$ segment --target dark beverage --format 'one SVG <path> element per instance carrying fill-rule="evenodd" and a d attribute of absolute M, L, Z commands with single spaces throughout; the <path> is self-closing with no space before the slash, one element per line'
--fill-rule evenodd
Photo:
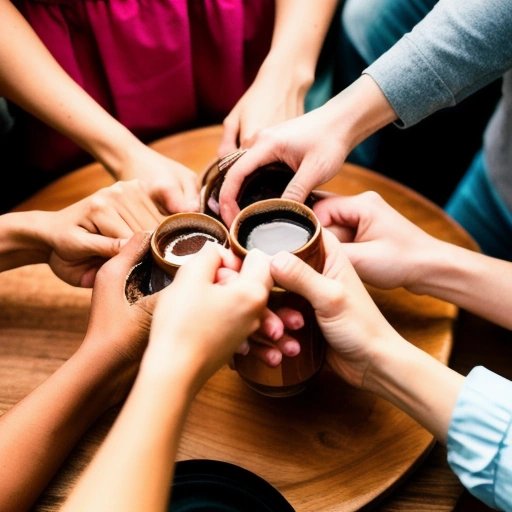
<path fill-rule="evenodd" d="M 276 219 L 255 227 L 249 234 L 247 239 L 246 248 L 249 250 L 256 248 L 272 256 L 282 250 L 292 252 L 303 246 L 310 238 L 310 233 L 304 228 L 301 225 L 284 220 Z"/>
<path fill-rule="evenodd" d="M 324 269 L 325 257 L 320 222 L 312 210 L 305 205 L 291 200 L 275 198 L 257 202 L 244 208 L 233 221 L 230 232 L 230 247 L 237 256 L 244 258 L 250 249 L 257 248 L 270 255 L 285 250 L 293 253 L 320 273 Z M 274 311 L 284 308 L 300 311 L 304 319 L 303 327 L 290 333 L 301 345 L 300 353 L 294 357 L 283 357 L 281 364 L 277 367 L 269 367 L 250 352 L 245 356 L 234 354 L 234 367 L 245 382 L 256 391 L 262 394 L 274 397 L 292 396 L 304 390 L 307 384 L 321 369 L 325 355 L 325 342 L 317 322 L 313 308 L 303 297 L 274 286 L 270 293 L 268 307 Z"/>
<path fill-rule="evenodd" d="M 185 231 L 181 232 L 173 233 L 162 243 L 163 249 L 163 256 L 166 261 L 176 264 L 182 264 L 201 249 L 207 241 L 219 243 L 219 240 L 210 234 L 194 231 Z"/>
<path fill-rule="evenodd" d="M 238 239 L 242 246 L 249 250 L 256 248 L 270 255 L 273 255 L 282 250 L 293 252 L 304 246 L 312 237 L 315 231 L 315 227 L 309 219 L 293 211 L 278 210 L 274 212 L 266 212 L 252 216 L 244 220 L 240 226 L 238 234 Z"/>

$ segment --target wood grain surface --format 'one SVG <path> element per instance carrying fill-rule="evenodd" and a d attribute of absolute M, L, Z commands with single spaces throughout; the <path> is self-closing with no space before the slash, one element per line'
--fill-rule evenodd
<path fill-rule="evenodd" d="M 407 416 L 386 402 L 367 393 L 350 388 L 325 369 L 302 395 L 285 399 L 272 399 L 260 396 L 249 389 L 233 371 L 224 367 L 202 390 L 192 406 L 180 446 L 178 459 L 203 458 L 219 459 L 240 465 L 260 475 L 280 490 L 298 512 L 351 511 L 366 508 L 382 510 L 452 510 L 463 489 L 446 465 L 444 448 L 434 445 L 432 436 Z M 76 350 L 85 332 L 91 291 L 73 288 L 59 281 L 45 265 L 34 265 L 0 274 L 0 411 L 5 412 L 51 374 Z M 455 306 L 426 296 L 415 296 L 401 289 L 385 292 L 371 289 L 372 295 L 388 319 L 403 336 L 447 365 L 452 352 L 454 337 L 461 329 Z M 342 194 L 353 194 L 366 190 L 375 190 L 407 217 L 437 237 L 473 249 L 478 249 L 466 233 L 436 206 L 407 188 L 365 169 L 347 163 L 338 175 L 323 188 Z M 58 209 L 113 181 L 98 164 L 92 164 L 60 179 L 24 202 L 18 209 Z M 102 440 L 118 410 L 114 410 L 99 421 L 72 453 L 34 509 L 40 511 L 55 511 Z M 214 159 L 221 128 L 215 126 L 195 130 L 166 138 L 152 145 L 157 149 L 201 173 Z M 470 317 L 464 317 L 462 332 L 483 333 L 489 326 Z M 473 358 L 463 354 L 458 363 L 463 372 L 470 369 Z"/>

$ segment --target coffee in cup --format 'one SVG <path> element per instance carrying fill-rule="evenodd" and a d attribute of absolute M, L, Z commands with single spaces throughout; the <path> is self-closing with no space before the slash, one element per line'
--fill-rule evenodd
<path fill-rule="evenodd" d="M 233 252 L 242 258 L 254 247 L 270 255 L 283 250 L 291 252 L 302 259 L 316 270 L 322 272 L 325 261 L 325 253 L 322 240 L 320 223 L 313 211 L 302 203 L 284 199 L 270 199 L 254 203 L 240 211 L 230 227 L 230 245 Z M 300 393 L 321 368 L 325 357 L 325 341 L 319 327 L 312 307 L 304 298 L 275 286 L 270 293 L 269 306 L 273 311 L 285 307 L 300 311 L 304 319 L 304 327 L 290 334 L 299 341 L 301 348 L 300 353 L 294 357 L 284 356 L 279 367 L 271 368 L 250 353 L 245 356 L 235 354 L 234 359 L 234 368 L 248 385 L 259 393 L 273 397 L 294 395 Z"/>

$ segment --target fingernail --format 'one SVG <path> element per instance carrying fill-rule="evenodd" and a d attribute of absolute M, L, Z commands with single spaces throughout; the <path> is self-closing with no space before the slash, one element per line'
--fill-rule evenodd
<path fill-rule="evenodd" d="M 198 211 L 199 209 L 200 204 L 198 199 L 191 199 L 193 200 L 189 200 L 187 204 L 188 204 L 189 211 Z"/>
<path fill-rule="evenodd" d="M 291 254 L 287 252 L 282 251 L 278 253 L 272 258 L 271 263 L 272 267 L 278 270 L 284 270 L 290 263 L 292 259 L 292 255 Z"/>

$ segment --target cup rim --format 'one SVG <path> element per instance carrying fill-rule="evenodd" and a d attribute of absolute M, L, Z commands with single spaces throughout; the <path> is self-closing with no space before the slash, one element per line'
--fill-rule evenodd
<path fill-rule="evenodd" d="M 224 247 L 228 247 L 230 242 L 229 232 L 224 224 L 216 219 L 204 213 L 198 212 L 178 212 L 165 217 L 154 230 L 151 236 L 150 245 L 151 252 L 154 260 L 158 266 L 167 272 L 175 272 L 182 265 L 177 263 L 171 262 L 165 259 L 158 245 L 159 235 L 163 236 L 170 231 L 161 232 L 170 224 L 184 218 L 198 219 L 200 222 L 198 226 L 199 228 L 206 223 L 214 226 L 224 234 L 225 240 L 220 244 Z"/>
<path fill-rule="evenodd" d="M 284 206 L 292 206 L 300 214 L 304 214 L 313 224 L 315 229 L 311 237 L 306 243 L 295 250 L 290 252 L 293 254 L 299 254 L 303 251 L 308 249 L 317 239 L 320 236 L 322 227 L 320 222 L 313 210 L 303 203 L 291 199 L 283 198 L 270 198 L 253 203 L 238 212 L 231 224 L 229 231 L 230 245 L 236 247 L 237 251 L 246 256 L 249 252 L 245 247 L 240 244 L 237 237 L 239 228 L 245 219 L 244 218 L 253 214 L 283 210 L 290 210 Z"/>

